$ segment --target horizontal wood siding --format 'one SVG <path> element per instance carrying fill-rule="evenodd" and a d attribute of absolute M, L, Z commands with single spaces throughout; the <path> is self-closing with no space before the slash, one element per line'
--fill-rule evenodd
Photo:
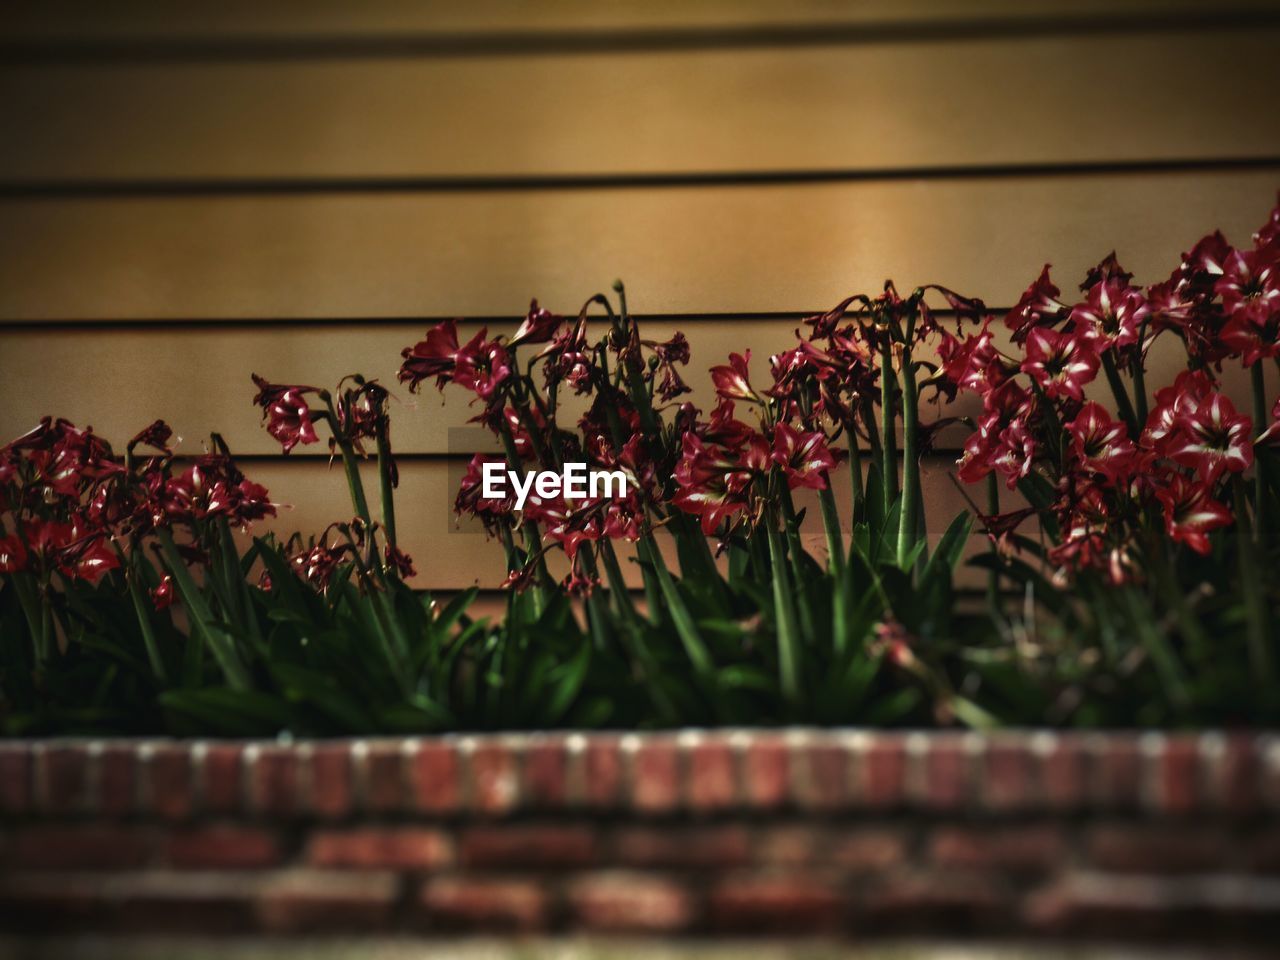
<path fill-rule="evenodd" d="M 1272 3 L 999 0 L 773 4 L 757 0 L 416 4 L 393 0 L 171 5 L 139 1 L 109 5 L 64 0 L 8 10 L 0 57 L 0 331 L 0 436 L 17 435 L 46 413 L 67 416 L 120 442 L 158 415 L 172 421 L 190 454 L 218 429 L 287 509 L 273 527 L 317 532 L 350 514 L 341 477 L 308 449 L 286 460 L 261 429 L 248 374 L 328 386 L 353 371 L 394 383 L 399 351 L 439 317 L 462 316 L 504 331 L 533 297 L 566 314 L 621 276 L 654 339 L 684 329 L 693 345 L 692 399 L 705 408 L 712 398 L 705 370 L 732 350 L 752 349 L 759 377 L 803 316 L 894 277 L 904 289 L 932 280 L 1007 308 L 1049 260 L 1065 292 L 1112 247 L 1143 283 L 1166 277 L 1180 253 L 1215 226 L 1241 241 L 1260 224 L 1280 185 L 1280 128 L 1268 95 L 1280 86 L 1280 13 Z M 404 461 L 400 525 L 427 587 L 497 586 L 502 554 L 480 534 L 453 531 L 451 491 L 468 453 L 486 445 L 463 398 L 426 389 L 416 398 L 399 388 L 392 435 Z M 946 474 L 963 429 L 943 433 L 925 476 L 928 527 L 936 536 L 966 503 Z M 1175 360 L 1166 348 L 1155 358 L 1151 386 L 1171 380 Z M 928 415 L 972 415 L 972 398 Z M 1228 388 L 1244 400 L 1240 370 L 1226 370 Z"/>

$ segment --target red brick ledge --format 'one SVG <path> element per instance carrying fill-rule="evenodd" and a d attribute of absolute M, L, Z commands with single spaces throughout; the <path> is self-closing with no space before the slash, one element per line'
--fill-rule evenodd
<path fill-rule="evenodd" d="M 637 734 L 545 734 L 318 741 L 45 740 L 0 742 L 0 929 L 44 933 L 76 930 L 239 934 L 329 931 L 670 933 L 1101 937 L 1274 942 L 1280 937 L 1280 738 L 1273 735 L 1003 732 L 995 735 L 789 730 Z"/>
<path fill-rule="evenodd" d="M 1215 812 L 1244 816 L 1280 811 L 1280 736 L 1218 733 L 1176 734 L 1011 732 L 992 734 L 787 730 L 620 734 L 566 733 L 323 740 L 297 742 L 49 739 L 0 741 L 0 814 L 71 817 L 151 816 L 174 821 L 203 816 L 337 819 L 352 816 L 504 817 L 527 813 L 595 812 L 647 817 L 795 811 L 824 814 L 904 812 L 993 814 L 1139 811 L 1163 816 Z"/>

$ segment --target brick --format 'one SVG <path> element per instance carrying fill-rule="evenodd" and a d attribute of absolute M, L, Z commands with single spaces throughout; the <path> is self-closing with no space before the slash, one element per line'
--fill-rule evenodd
<path fill-rule="evenodd" d="M 428 880 L 421 886 L 419 904 L 433 928 L 490 934 L 495 931 L 528 933 L 545 929 L 549 922 L 549 902 L 545 884 L 535 880 L 452 877 L 439 877 Z"/>
<path fill-rule="evenodd" d="M 1092 792 L 1095 803 L 1107 809 L 1132 810 L 1141 803 L 1144 760 L 1137 737 L 1112 735 L 1102 738 L 1096 738 L 1090 743 Z"/>
<path fill-rule="evenodd" d="M 586 745 L 583 757 L 582 799 L 587 807 L 599 810 L 616 808 L 620 802 L 624 776 L 620 737 L 601 735 L 590 737 Z"/>
<path fill-rule="evenodd" d="M 30 749 L 23 743 L 0 743 L 0 812 L 14 814 L 25 813 L 31 807 L 31 771 L 32 767 Z"/>
<path fill-rule="evenodd" d="M 1198 736 L 1182 735 L 1168 738 L 1155 760 L 1156 768 L 1154 799 L 1156 809 L 1165 814 L 1187 814 L 1196 809 L 1200 800 L 1201 791 L 1200 758 L 1200 744 Z"/>
<path fill-rule="evenodd" d="M 600 858 L 600 844 L 596 830 L 586 825 L 522 825 L 505 826 L 479 826 L 463 830 L 459 839 L 461 863 L 467 867 L 525 867 L 542 869 L 576 867 L 594 865 Z"/>
<path fill-rule="evenodd" d="M 1082 873 L 1068 876 L 1062 882 L 1030 896 L 1025 909 L 1025 927 L 1034 934 L 1095 939 L 1169 939 L 1178 936 L 1199 944 L 1250 939 L 1274 944 L 1280 910 L 1280 883 L 1234 876 L 1181 877 L 1117 876 Z"/>
<path fill-rule="evenodd" d="M 956 737 L 935 735 L 924 739 L 924 751 L 917 759 L 919 766 L 919 790 L 916 800 L 923 807 L 930 810 L 947 811 L 960 809 L 968 802 L 970 786 L 970 758 L 964 742 Z"/>
<path fill-rule="evenodd" d="M 354 787 L 351 751 L 348 743 L 321 743 L 315 745 L 309 758 L 310 794 L 310 807 L 312 812 L 323 818 L 337 819 L 350 815 L 354 806 Z"/>
<path fill-rule="evenodd" d="M 159 744 L 147 751 L 143 774 L 144 786 L 145 809 L 165 819 L 176 820 L 184 819 L 191 814 L 194 804 L 194 786 L 190 749 L 184 744 Z"/>
<path fill-rule="evenodd" d="M 243 748 L 236 744 L 216 743 L 207 745 L 203 759 L 203 772 L 201 778 L 203 807 L 206 812 L 226 814 L 236 813 L 241 810 L 244 794 Z"/>
<path fill-rule="evenodd" d="M 391 919 L 399 897 L 398 879 L 394 874 L 382 872 L 353 873 L 324 871 L 296 870 L 273 876 L 264 886 L 257 899 L 256 916 L 261 928 L 272 933 L 313 933 L 317 931 L 379 931 L 384 929 Z"/>
<path fill-rule="evenodd" d="M 140 829 L 97 825 L 32 825 L 16 830 L 10 841 L 10 858 L 12 865 L 21 868 L 57 870 L 68 869 L 124 869 L 142 866 L 150 859 L 151 839 L 148 833 Z"/>
<path fill-rule="evenodd" d="M 799 763 L 794 765 L 793 776 L 799 773 L 792 789 L 799 805 L 803 809 L 818 812 L 830 812 L 842 809 L 847 803 L 849 796 L 848 782 L 849 778 L 848 751 L 839 744 L 823 740 L 823 742 L 807 744 L 792 752 L 793 759 L 799 759 Z"/>
<path fill-rule="evenodd" d="M 280 864 L 282 857 L 280 846 L 275 833 L 261 829 L 228 825 L 219 825 L 173 830 L 162 841 L 163 859 L 171 866 L 184 869 L 232 869 L 259 868 Z"/>
<path fill-rule="evenodd" d="M 1195 830 L 1180 826 L 1154 827 L 1137 824 L 1095 826 L 1090 829 L 1086 841 L 1087 861 L 1096 868 L 1118 872 L 1147 873 L 1167 873 L 1216 870 L 1227 866 L 1229 849 L 1225 836 L 1216 830 Z"/>
<path fill-rule="evenodd" d="M 515 752 L 505 744 L 490 741 L 479 744 L 470 754 L 468 761 L 470 809 L 486 815 L 507 815 L 519 805 L 519 774 Z"/>
<path fill-rule="evenodd" d="M 255 812 L 269 816 L 290 816 L 302 810 L 299 785 L 299 766 L 297 752 L 291 746 L 269 744 L 258 747 L 256 756 L 250 758 L 247 771 L 250 806 Z"/>
<path fill-rule="evenodd" d="M 304 858 L 312 865 L 324 867 L 357 868 L 433 869 L 452 864 L 452 849 L 448 838 L 439 830 L 417 827 L 361 827 L 348 829 L 318 829 L 307 840 Z"/>
<path fill-rule="evenodd" d="M 38 796 L 40 807 L 49 814 L 60 815 L 83 812 L 87 807 L 90 778 L 90 755 L 86 747 L 81 745 L 62 745 L 57 743 L 38 747 L 34 753 L 36 782 L 40 788 Z"/>
<path fill-rule="evenodd" d="M 619 827 L 615 837 L 615 859 L 623 866 L 723 868 L 746 864 L 750 859 L 750 844 L 746 829 L 740 825 L 706 825 L 697 827 Z"/>
<path fill-rule="evenodd" d="M 125 816 L 135 811 L 138 798 L 138 767 L 136 753 L 132 746 L 109 744 L 102 749 L 98 759 L 98 793 L 96 807 L 101 813 L 110 816 Z"/>
<path fill-rule="evenodd" d="M 1232 734 L 1225 737 L 1220 755 L 1214 765 L 1212 797 L 1216 807 L 1241 817 L 1250 816 L 1258 810 L 1260 800 L 1258 791 L 1260 766 L 1253 736 L 1246 734 Z"/>
<path fill-rule="evenodd" d="M 1023 738 L 1013 741 L 994 739 L 987 742 L 981 764 L 980 799 L 983 808 L 994 811 L 1008 812 L 1026 809 L 1034 803 L 1036 791 L 1036 762 Z"/>
<path fill-rule="evenodd" d="M 405 759 L 402 744 L 398 741 L 376 741 L 368 744 L 363 760 L 363 807 L 372 813 L 399 813 L 407 807 L 407 787 L 404 774 Z"/>
<path fill-rule="evenodd" d="M 575 926 L 587 931 L 607 933 L 673 933 L 688 929 L 695 920 L 695 906 L 689 891 L 676 881 L 643 874 L 608 873 L 585 875 L 571 884 L 567 893 L 568 907 Z"/>
<path fill-rule="evenodd" d="M 737 798 L 736 758 L 733 749 L 727 740 L 722 737 L 711 739 L 693 744 L 688 751 L 687 802 L 690 809 L 697 813 L 708 813 L 728 810 L 735 805 Z"/>
<path fill-rule="evenodd" d="M 894 876 L 864 895 L 856 906 L 857 919 L 871 933 L 908 934 L 915 937 L 931 933 L 1002 933 L 1016 926 L 1016 915 L 997 884 L 987 875 L 954 870 L 942 875 L 933 874 Z"/>
<path fill-rule="evenodd" d="M 907 758 L 905 743 L 898 737 L 878 737 L 874 737 L 861 756 L 861 789 L 865 804 L 872 809 L 894 809 L 902 805 L 905 797 Z"/>
<path fill-rule="evenodd" d="M 531 743 L 525 751 L 521 781 L 524 804 L 532 810 L 551 810 L 565 808 L 569 796 L 568 749 L 563 739 L 555 738 L 547 741 Z"/>
<path fill-rule="evenodd" d="M 451 743 L 435 741 L 426 741 L 416 744 L 409 759 L 413 795 L 416 808 L 419 812 L 430 814 L 446 814 L 455 812 L 461 807 L 460 780 L 460 767 L 456 749 Z"/>
<path fill-rule="evenodd" d="M 743 793 L 748 806 L 756 810 L 770 810 L 785 806 L 790 801 L 790 755 L 784 740 L 779 736 L 759 734 L 749 738 L 743 756 Z"/>
<path fill-rule="evenodd" d="M 823 840 L 823 848 L 831 862 L 850 870 L 871 872 L 889 869 L 905 862 L 907 855 L 906 838 L 902 831 L 895 828 L 860 827 L 856 828 L 843 828 L 833 832 Z"/>
<path fill-rule="evenodd" d="M 1078 736 L 1048 735 L 1043 749 L 1037 750 L 1041 792 L 1040 803 L 1050 810 L 1066 812 L 1078 809 L 1084 802 L 1086 795 L 1086 767 L 1087 755 L 1085 747 Z"/>
<path fill-rule="evenodd" d="M 714 929 L 739 933 L 802 934 L 830 933 L 841 927 L 844 910 L 843 899 L 833 884 L 818 879 L 793 877 L 737 878 L 722 882 L 711 890 L 707 898 L 708 921 Z"/>
<path fill-rule="evenodd" d="M 669 737 L 641 739 L 632 756 L 631 765 L 631 802 L 634 809 L 645 814 L 662 814 L 675 812 L 680 806 L 680 758 L 676 743 Z"/>
<path fill-rule="evenodd" d="M 1066 840 L 1060 827 L 1053 825 L 1029 826 L 992 826 L 986 827 L 943 827 L 933 832 L 928 845 L 928 857 L 934 863 L 944 867 L 981 868 L 1025 872 L 1042 872 L 1054 869 L 1064 861 L 1067 851 Z"/>

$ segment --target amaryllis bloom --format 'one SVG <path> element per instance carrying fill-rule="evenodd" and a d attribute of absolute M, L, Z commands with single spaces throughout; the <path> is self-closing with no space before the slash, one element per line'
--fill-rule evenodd
<path fill-rule="evenodd" d="M 584 314 L 571 326 L 560 331 L 538 356 L 544 360 L 544 377 L 548 388 L 562 381 L 570 383 L 577 394 L 587 394 L 596 386 L 593 378 L 594 364 L 593 357 L 587 334 L 587 319 Z"/>
<path fill-rule="evenodd" d="M 1175 433 L 1169 440 L 1167 455 L 1178 463 L 1194 468 L 1203 483 L 1210 486 L 1226 472 L 1244 472 L 1253 463 L 1252 418 L 1237 412 L 1229 399 L 1221 394 L 1214 394 L 1193 411 L 1178 418 L 1175 424 Z"/>
<path fill-rule="evenodd" d="M 1156 490 L 1156 496 L 1163 506 L 1166 531 L 1173 540 L 1184 543 L 1200 554 L 1210 553 L 1209 531 L 1234 523 L 1233 513 L 1224 505 L 1211 497 L 1209 487 L 1202 483 L 1193 481 L 1184 474 L 1177 472 L 1171 475 L 1167 483 Z"/>
<path fill-rule="evenodd" d="M 1266 325 L 1280 310 L 1280 257 L 1271 250 L 1253 251 L 1234 250 L 1226 260 L 1221 278 L 1215 283 L 1214 290 L 1221 297 L 1224 311 L 1233 319 L 1242 318 L 1257 326 Z"/>
<path fill-rule="evenodd" d="M 966 337 L 962 340 L 940 329 L 940 340 L 937 348 L 942 364 L 942 377 L 959 389 L 982 392 L 1004 380 L 1007 375 L 990 329 L 989 317 L 977 333 Z"/>
<path fill-rule="evenodd" d="M 1033 329 L 1054 324 L 1066 314 L 1068 307 L 1059 300 L 1060 290 L 1049 278 L 1050 264 L 1045 264 L 1039 277 L 1024 292 L 1016 305 L 1005 317 L 1006 326 L 1012 331 L 1015 342 L 1022 343 Z"/>
<path fill-rule="evenodd" d="M 437 386 L 441 389 L 448 382 L 457 363 L 460 350 L 456 321 L 449 318 L 427 331 L 424 340 L 402 350 L 403 362 L 397 376 L 401 383 L 408 383 L 411 392 L 416 392 L 422 381 L 433 376 L 437 377 Z"/>
<path fill-rule="evenodd" d="M 1069 398 L 1078 402 L 1082 400 L 1084 387 L 1095 379 L 1100 365 L 1100 360 L 1090 341 L 1081 336 L 1038 327 L 1027 334 L 1025 357 L 1020 368 L 1035 380 L 1049 399 Z"/>
<path fill-rule="evenodd" d="M 1152 448 L 1162 455 L 1166 455 L 1168 444 L 1179 419 L 1192 413 L 1204 401 L 1213 395 L 1217 384 L 1202 370 L 1180 372 L 1173 385 L 1156 391 L 1155 404 L 1149 416 L 1141 438 L 1143 445 Z"/>
<path fill-rule="evenodd" d="M 348 544 L 326 545 L 322 543 L 301 551 L 288 559 L 297 575 L 320 591 L 327 588 L 334 572 L 351 551 Z"/>
<path fill-rule="evenodd" d="M 803 487 L 821 490 L 828 487 L 827 472 L 835 468 L 836 461 L 828 447 L 825 435 L 818 431 L 802 433 L 785 422 L 775 427 L 773 436 L 772 459 L 781 467 L 790 489 Z"/>
<path fill-rule="evenodd" d="M 1038 445 L 1033 434 L 1022 421 L 1015 421 L 1001 432 L 988 454 L 990 468 L 1004 475 L 1008 489 L 1015 489 L 1018 482 L 1029 475 L 1038 451 Z"/>
<path fill-rule="evenodd" d="M 1070 318 L 1078 334 L 1089 339 L 1097 351 L 1102 352 L 1114 348 L 1121 349 L 1138 343 L 1142 325 L 1150 313 L 1146 301 L 1141 292 L 1116 279 L 1099 282 L 1089 289 L 1086 301 L 1073 309 Z"/>
<path fill-rule="evenodd" d="M 1084 280 L 1080 286 L 1080 291 L 1087 292 L 1098 283 L 1114 281 L 1125 287 L 1132 280 L 1133 274 L 1127 271 L 1119 264 L 1114 249 L 1097 265 L 1089 269 Z"/>
<path fill-rule="evenodd" d="M 514 335 L 509 342 L 512 347 L 525 343 L 543 343 L 553 338 L 563 321 L 563 317 L 541 308 L 535 298 L 531 302 L 529 311 Z"/>
<path fill-rule="evenodd" d="M 389 544 L 384 548 L 384 556 L 385 564 L 388 569 L 394 569 L 400 578 L 407 579 L 417 576 L 411 556 Z"/>
<path fill-rule="evenodd" d="M 744 355 L 730 353 L 729 364 L 715 366 L 710 369 L 711 379 L 718 395 L 729 400 L 742 400 L 755 403 L 761 402 L 760 398 L 749 382 L 749 365 L 751 353 L 748 349 Z"/>
<path fill-rule="evenodd" d="M 1230 244 L 1219 230 L 1204 237 L 1188 252 L 1184 254 L 1180 265 L 1174 276 L 1187 282 L 1196 293 L 1211 293 L 1218 278 L 1223 275 L 1225 264 L 1233 250 Z"/>
<path fill-rule="evenodd" d="M 495 455 L 475 454 L 468 465 L 466 473 L 461 482 L 455 500 L 454 508 L 455 514 L 473 516 L 481 520 L 490 533 L 495 532 L 501 519 L 513 516 L 515 500 L 513 495 L 507 494 L 498 499 L 483 497 L 483 471 L 485 462 L 506 464 L 501 457 Z M 503 484 L 503 491 L 510 490 L 509 485 Z"/>
<path fill-rule="evenodd" d="M 147 446 L 165 453 L 170 453 L 169 443 L 173 435 L 173 429 L 163 420 L 157 419 L 134 436 L 128 443 L 128 449 L 131 451 L 138 446 Z"/>
<path fill-rule="evenodd" d="M 15 534 L 0 538 L 0 573 L 13 573 L 25 569 L 28 557 L 28 553 L 19 536 Z"/>
<path fill-rule="evenodd" d="M 153 605 L 157 611 L 162 611 L 172 606 L 176 599 L 173 581 L 171 574 L 165 574 L 159 585 L 150 592 Z"/>
<path fill-rule="evenodd" d="M 683 435 L 681 459 L 676 464 L 674 475 L 678 488 L 671 501 L 674 506 L 685 512 L 699 516 L 704 534 L 713 535 L 724 521 L 746 508 L 752 474 L 731 451 L 718 445 L 704 442 L 693 432 Z M 768 462 L 770 452 L 760 437 L 753 457 Z"/>
<path fill-rule="evenodd" d="M 1085 403 L 1078 416 L 1066 427 L 1072 438 L 1072 449 L 1083 468 L 1104 475 L 1110 483 L 1119 483 L 1132 474 L 1138 462 L 1138 449 L 1128 435 L 1124 423 L 1111 419 L 1108 412 L 1098 402 Z"/>
<path fill-rule="evenodd" d="M 318 442 L 318 437 L 314 428 L 313 415 L 305 399 L 305 394 L 315 392 L 315 388 L 302 386 L 272 384 L 254 373 L 251 377 L 260 390 L 254 399 L 254 403 L 262 407 L 264 417 L 267 421 L 267 432 L 281 444 L 283 452 L 287 454 L 300 443 L 305 445 Z"/>

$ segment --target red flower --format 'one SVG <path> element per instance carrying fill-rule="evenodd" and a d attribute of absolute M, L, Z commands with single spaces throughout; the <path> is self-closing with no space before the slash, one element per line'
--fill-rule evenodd
<path fill-rule="evenodd" d="M 742 400 L 755 403 L 761 402 L 759 396 L 749 382 L 748 366 L 751 354 L 748 349 L 743 356 L 732 352 L 729 358 L 729 364 L 715 366 L 710 369 L 711 379 L 718 395 L 727 400 Z"/>
<path fill-rule="evenodd" d="M 169 442 L 173 435 L 172 429 L 165 421 L 158 419 L 137 434 L 130 440 L 127 448 L 131 451 L 138 446 L 147 446 L 165 453 L 170 453 Z"/>
<path fill-rule="evenodd" d="M 674 470 L 674 477 L 679 489 L 672 498 L 672 504 L 683 511 L 700 517 L 702 530 L 707 535 L 715 534 L 722 521 L 747 508 L 748 490 L 752 475 L 728 449 L 715 444 L 705 443 L 694 433 L 685 433 L 682 442 L 682 455 Z M 759 438 L 758 447 L 763 449 L 765 462 L 769 459 L 763 438 Z"/>
<path fill-rule="evenodd" d="M 990 330 L 990 318 L 983 323 L 978 333 L 968 336 L 961 340 L 944 331 L 940 331 L 941 337 L 938 348 L 944 378 L 958 388 L 982 392 L 1002 382 L 1006 376 L 999 352 L 994 345 L 994 337 Z"/>
<path fill-rule="evenodd" d="M 1066 313 L 1067 307 L 1058 298 L 1061 292 L 1051 281 L 1049 276 L 1050 264 L 1045 264 L 1039 277 L 1023 294 L 1013 309 L 1006 315 L 1005 324 L 1012 331 L 1015 342 L 1022 343 L 1032 330 L 1055 323 Z"/>
<path fill-rule="evenodd" d="M 1234 250 L 1226 260 L 1221 278 L 1214 284 L 1214 291 L 1221 297 L 1224 310 L 1233 318 L 1241 317 L 1258 326 L 1264 325 L 1280 311 L 1280 263 L 1275 252 L 1267 250 L 1257 251 L 1244 251 Z"/>
<path fill-rule="evenodd" d="M 1155 398 L 1156 404 L 1149 416 L 1141 438 L 1143 445 L 1152 448 L 1162 455 L 1167 455 L 1168 446 L 1179 419 L 1190 414 L 1205 400 L 1214 394 L 1216 385 L 1206 372 L 1198 371 L 1184 371 L 1177 376 L 1173 385 L 1156 391 Z"/>
<path fill-rule="evenodd" d="M 541 343 L 552 339 L 563 321 L 563 317 L 545 310 L 539 306 L 538 302 L 535 298 L 531 302 L 529 311 L 510 341 L 512 347 L 525 343 Z"/>
<path fill-rule="evenodd" d="M 350 551 L 350 546 L 346 544 L 333 545 L 317 544 L 290 557 L 290 564 L 298 575 L 317 589 L 322 590 L 327 588 L 334 572 Z"/>
<path fill-rule="evenodd" d="M 827 472 L 835 467 L 836 460 L 828 448 L 825 435 L 819 431 L 802 433 L 784 422 L 774 429 L 772 458 L 781 468 L 791 489 L 804 487 L 821 490 L 827 488 Z"/>
<path fill-rule="evenodd" d="M 1083 387 L 1096 378 L 1100 364 L 1100 360 L 1091 343 L 1081 336 L 1058 332 L 1045 328 L 1034 328 L 1027 336 L 1025 358 L 1021 365 L 1022 371 L 1030 375 L 1040 386 L 1048 398 L 1054 399 L 1066 397 L 1077 401 L 1083 400 Z"/>
<path fill-rule="evenodd" d="M 305 394 L 317 391 L 312 387 L 271 384 L 254 373 L 251 378 L 260 389 L 253 402 L 262 407 L 267 424 L 267 432 L 282 445 L 283 453 L 288 454 L 298 443 L 309 444 L 319 442 L 313 423 L 313 414 L 305 399 Z"/>
<path fill-rule="evenodd" d="M 1271 411 L 1271 417 L 1272 423 L 1263 433 L 1256 438 L 1255 445 L 1260 444 L 1269 443 L 1280 435 L 1280 397 L 1278 397 Z"/>
<path fill-rule="evenodd" d="M 1084 468 L 1104 475 L 1111 483 L 1118 483 L 1132 474 L 1137 463 L 1137 448 L 1129 437 L 1122 422 L 1112 420 L 1106 409 L 1097 403 L 1091 402 L 1084 405 L 1079 414 L 1067 427 L 1073 439 L 1072 449 Z"/>
<path fill-rule="evenodd" d="M 1075 307 L 1069 316 L 1079 334 L 1087 338 L 1099 353 L 1114 348 L 1123 348 L 1138 343 L 1141 325 L 1150 312 L 1145 299 L 1139 291 L 1116 279 L 1100 281 L 1089 289 L 1086 302 Z"/>
<path fill-rule="evenodd" d="M 151 597 L 154 607 L 158 611 L 162 611 L 172 606 L 176 598 L 171 574 L 166 574 L 156 588 L 151 591 Z"/>
<path fill-rule="evenodd" d="M 1179 416 L 1175 424 L 1175 435 L 1169 439 L 1167 455 L 1179 463 L 1194 468 L 1205 485 L 1211 485 L 1226 472 L 1243 472 L 1252 464 L 1254 457 L 1251 439 L 1252 421 L 1248 416 L 1237 413 L 1230 400 L 1221 394 L 1213 394 L 1208 400 L 1200 404 L 1195 410 Z"/>
<path fill-rule="evenodd" d="M 28 557 L 27 551 L 18 535 L 14 534 L 6 537 L 0 537 L 0 573 L 13 573 L 25 569 Z"/>
<path fill-rule="evenodd" d="M 402 579 L 408 579 L 417 575 L 410 556 L 397 548 L 388 544 L 383 552 L 387 568 L 394 569 Z"/>
<path fill-rule="evenodd" d="M 1168 484 L 1157 489 L 1156 496 L 1163 506 L 1166 530 L 1170 537 L 1176 541 L 1184 543 L 1201 554 L 1208 554 L 1211 546 L 1207 535 L 1211 530 L 1230 525 L 1234 520 L 1232 513 L 1226 506 L 1210 497 L 1209 487 L 1202 483 L 1194 483 L 1182 473 L 1174 473 L 1170 478 Z"/>
<path fill-rule="evenodd" d="M 403 363 L 397 376 L 401 383 L 408 383 L 411 391 L 416 392 L 423 380 L 433 376 L 438 377 L 437 385 L 441 390 L 448 381 L 457 363 L 460 350 L 455 319 L 442 322 L 428 331 L 424 340 L 402 351 Z"/>

